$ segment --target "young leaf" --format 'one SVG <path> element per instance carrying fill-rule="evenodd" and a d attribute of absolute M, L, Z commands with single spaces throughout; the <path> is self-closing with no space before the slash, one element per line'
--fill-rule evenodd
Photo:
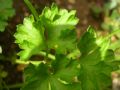
<path fill-rule="evenodd" d="M 78 23 L 78 18 L 75 17 L 75 13 L 77 13 L 73 10 L 69 12 L 67 10 L 63 9 L 58 9 L 58 7 L 54 4 L 50 7 L 52 8 L 46 7 L 43 11 L 41 16 L 40 14 L 40 18 L 43 22 L 45 29 L 46 34 L 46 38 L 48 45 L 49 48 L 53 48 L 57 50 L 57 52 L 66 52 L 68 49 L 69 51 L 75 49 L 76 47 L 76 34 L 74 29 L 76 24 Z"/>
<path fill-rule="evenodd" d="M 19 47 L 23 50 L 19 52 L 18 55 L 19 55 L 21 60 L 25 60 L 29 58 L 33 55 L 39 53 L 41 49 L 42 50 L 44 47 L 44 43 L 42 35 L 42 33 L 41 33 L 44 29 L 42 26 L 42 25 L 37 26 L 39 22 L 35 22 L 34 19 L 34 17 L 32 16 L 28 17 L 27 16 L 24 20 L 23 24 L 18 25 L 17 27 L 17 31 L 14 36 L 16 38 L 15 43 L 18 43 Z"/>
<path fill-rule="evenodd" d="M 11 0 L 0 0 L 0 30 L 2 33 L 5 29 L 6 24 L 7 26 L 7 22 L 8 18 L 13 16 L 15 12 L 13 8 L 12 7 L 13 1 Z"/>
<path fill-rule="evenodd" d="M 51 67 L 46 64 L 41 63 L 39 66 L 30 65 L 26 68 L 24 73 L 25 75 L 25 82 L 26 80 L 25 84 L 21 90 L 81 90 L 80 85 L 79 83 L 75 83 L 73 80 L 74 78 L 78 73 L 77 62 L 73 60 L 74 61 L 69 60 L 62 55 L 63 56 L 59 55 L 61 56 L 56 56 L 57 58 L 53 63 Z"/>
<path fill-rule="evenodd" d="M 111 76 L 111 72 L 118 69 L 118 65 L 116 64 L 120 64 L 120 63 L 115 63 L 114 53 L 109 50 L 108 49 L 109 40 L 105 38 L 100 38 L 100 39 L 96 37 L 94 37 L 95 35 L 94 29 L 93 28 L 89 28 L 88 30 L 83 36 L 80 40 L 78 44 L 78 46 L 82 54 L 79 61 L 81 68 L 79 72 L 79 76 L 78 77 L 81 82 L 81 84 L 82 90 L 108 90 L 108 88 L 111 84 L 112 86 Z M 85 52 L 84 50 L 85 48 Z M 87 43 L 84 43 L 85 42 Z"/>

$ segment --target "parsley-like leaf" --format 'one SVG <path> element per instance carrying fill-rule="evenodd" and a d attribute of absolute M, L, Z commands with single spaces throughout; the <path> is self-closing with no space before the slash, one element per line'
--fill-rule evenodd
<path fill-rule="evenodd" d="M 44 43 L 42 35 L 42 33 L 41 33 L 44 29 L 44 28 L 36 23 L 39 23 L 34 21 L 34 17 L 32 16 L 28 17 L 27 16 L 24 20 L 23 24 L 18 25 L 17 27 L 17 31 L 14 36 L 15 36 L 16 40 L 15 42 L 18 43 L 19 47 L 23 50 L 18 53 L 18 54 L 20 57 L 20 59 L 25 60 L 30 58 L 31 56 L 40 52 L 40 50 L 44 48 Z"/>
<path fill-rule="evenodd" d="M 77 63 L 78 64 L 75 60 L 69 60 L 62 55 L 58 55 L 60 56 L 55 56 L 57 57 L 55 61 L 54 60 L 52 66 L 49 66 L 46 64 L 41 63 L 39 66 L 29 65 L 25 70 L 25 82 L 26 80 L 25 84 L 21 90 L 81 90 L 80 86 L 79 85 L 81 84 L 74 82 L 74 78 L 78 73 Z"/>
<path fill-rule="evenodd" d="M 97 38 L 93 28 L 90 27 L 87 32 L 83 35 L 78 44 L 78 46 L 82 54 L 79 61 L 81 68 L 79 73 L 79 77 L 78 75 L 80 82 L 81 80 L 81 84 L 82 90 L 108 90 L 108 88 L 111 84 L 112 86 L 111 76 L 111 72 L 118 69 L 118 65 L 116 64 L 119 64 L 114 62 L 116 62 L 114 57 L 114 53 L 110 50 L 108 50 L 108 48 L 109 40 L 106 38 L 100 38 L 99 40 L 98 36 Z"/>
<path fill-rule="evenodd" d="M 64 52 L 68 50 L 70 50 L 68 51 L 75 49 L 76 47 L 76 43 L 75 45 L 76 39 L 76 34 L 74 29 L 76 24 L 78 23 L 78 18 L 75 17 L 75 13 L 77 13 L 73 10 L 69 12 L 65 9 L 60 9 L 57 7 L 58 6 L 54 4 L 50 7 L 52 8 L 46 7 L 43 11 L 41 16 L 40 14 L 40 20 L 41 18 L 45 27 L 46 37 L 46 38 L 48 45 L 49 48 L 53 48 L 57 50 L 57 52 Z"/>

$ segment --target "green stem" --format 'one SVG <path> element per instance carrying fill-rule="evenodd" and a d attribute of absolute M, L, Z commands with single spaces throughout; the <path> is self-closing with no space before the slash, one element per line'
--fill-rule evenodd
<path fill-rule="evenodd" d="M 34 16 L 36 20 L 37 22 L 39 18 L 39 16 L 36 10 L 33 6 L 29 0 L 24 0 L 25 3 Z"/>
<path fill-rule="evenodd" d="M 38 60 L 35 61 L 34 59 L 34 61 L 30 60 L 29 61 L 25 61 L 18 59 L 17 60 L 16 58 L 15 63 L 20 64 L 24 64 L 35 63 L 33 64 L 37 63 L 35 64 L 40 63 L 42 62 Z M 46 54 L 48 55 L 47 56 L 49 59 L 54 60 L 56 59 L 54 55 L 50 54 L 47 54 L 46 52 L 40 51 L 38 54 L 43 56 L 46 57 Z M 10 59 L 10 57 L 6 57 L 1 55 L 0 58 L 0 60 L 4 60 L 9 61 Z"/>
<path fill-rule="evenodd" d="M 34 61 L 32 61 L 28 60 L 30 61 L 25 61 L 18 59 L 15 61 L 15 63 L 20 64 L 26 64 L 26 65 L 31 63 L 37 65 L 41 63 L 43 61 L 36 61 L 38 60 Z"/>
<path fill-rule="evenodd" d="M 41 63 L 42 62 L 44 61 L 34 60 L 35 61 L 30 60 L 28 61 L 24 61 L 19 59 L 18 59 L 17 58 L 16 63 L 21 64 L 30 64 L 28 63 L 36 64 L 36 65 Z M 51 54 L 48 54 L 47 57 L 53 60 L 55 60 L 55 56 Z M 48 53 L 44 52 L 40 51 L 42 52 L 37 53 L 39 54 L 46 57 L 46 54 Z"/>
<path fill-rule="evenodd" d="M 120 33 L 120 30 L 116 30 L 112 32 L 105 38 L 109 38 L 118 33 Z"/>
<path fill-rule="evenodd" d="M 107 36 L 105 37 L 101 43 L 103 43 L 114 35 L 118 33 L 120 33 L 120 30 L 116 30 L 112 32 Z"/>
<path fill-rule="evenodd" d="M 39 54 L 46 57 L 46 56 L 51 59 L 54 60 L 55 60 L 55 56 L 51 54 L 48 54 L 48 51 L 47 53 L 45 52 L 41 52 L 43 51 L 39 52 Z"/>

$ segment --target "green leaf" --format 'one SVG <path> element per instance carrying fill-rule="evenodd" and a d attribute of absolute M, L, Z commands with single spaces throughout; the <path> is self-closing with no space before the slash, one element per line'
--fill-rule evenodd
<path fill-rule="evenodd" d="M 81 84 L 82 90 L 109 90 L 109 88 L 112 84 L 111 76 L 111 72 L 117 70 L 118 68 L 118 64 L 119 66 L 120 62 L 115 63 L 117 62 L 116 61 L 114 57 L 114 52 L 112 50 L 108 50 L 109 44 L 109 39 L 104 37 L 105 38 L 99 38 L 97 37 L 95 31 L 94 33 L 94 29 L 90 27 L 87 31 L 81 38 L 78 44 L 78 46 L 82 54 L 80 57 L 79 62 L 81 67 L 80 69 L 78 78 L 81 82 Z"/>
<path fill-rule="evenodd" d="M 74 60 L 69 60 L 62 55 L 58 55 L 60 56 L 55 56 L 57 57 L 55 61 L 53 61 L 52 66 L 50 66 L 46 64 L 41 63 L 39 66 L 29 65 L 28 66 L 25 70 L 24 74 L 25 78 L 25 83 L 22 89 L 20 90 L 81 90 L 80 85 L 80 83 L 78 83 L 73 80 L 76 75 L 78 74 L 78 70 L 77 65 L 78 63 Z"/>
<path fill-rule="evenodd" d="M 80 49 L 81 53 L 86 55 L 87 54 L 91 51 L 95 49 L 93 48 L 96 48 L 96 34 L 93 28 L 91 27 L 90 26 L 87 30 L 87 32 L 82 36 L 78 42 L 78 48 Z"/>
<path fill-rule="evenodd" d="M 24 20 L 23 24 L 18 25 L 17 27 L 17 31 L 14 36 L 16 38 L 15 43 L 18 43 L 19 47 L 23 50 L 19 52 L 18 55 L 19 55 L 21 60 L 25 60 L 30 58 L 32 55 L 37 54 L 41 51 L 40 50 L 44 49 L 44 43 L 42 35 L 42 32 L 44 29 L 41 24 L 41 26 L 39 25 L 38 27 L 38 23 L 40 22 L 35 22 L 33 16 L 29 16 L 31 17 L 26 17 Z"/>
<path fill-rule="evenodd" d="M 69 12 L 67 10 L 63 9 L 58 9 L 58 7 L 54 4 L 50 7 L 52 8 L 46 7 L 43 11 L 41 16 L 40 14 L 40 18 L 43 22 L 45 29 L 46 38 L 47 42 L 49 48 L 52 48 L 58 50 L 56 51 L 60 53 L 62 52 L 66 52 L 67 50 L 70 51 L 76 48 L 76 33 L 74 29 L 75 29 L 75 26 L 78 22 L 78 18 L 75 17 L 75 13 L 77 13 L 73 10 Z"/>
<path fill-rule="evenodd" d="M 19 57 L 24 60 L 29 58 L 33 55 L 38 53 L 38 51 L 42 50 L 44 47 L 50 50 L 51 49 L 55 49 L 57 53 L 64 53 L 69 52 L 77 48 L 76 39 L 77 41 L 76 34 L 76 33 L 74 29 L 76 24 L 77 24 L 78 20 L 75 16 L 75 11 L 71 11 L 69 13 L 68 11 L 64 9 L 60 9 L 60 11 L 58 8 L 54 3 L 51 7 L 51 8 L 46 7 L 43 11 L 39 18 L 40 19 L 36 21 L 35 22 L 33 17 L 25 18 L 24 21 L 23 25 L 18 25 L 17 28 L 17 32 L 15 33 L 16 43 L 18 43 L 20 48 L 22 51 L 17 55 L 21 56 Z M 43 45 L 43 40 L 46 43 L 44 44 Z"/>
<path fill-rule="evenodd" d="M 12 7 L 13 1 L 11 0 L 0 0 L 0 31 L 3 32 L 4 31 L 6 26 L 7 26 L 7 22 L 8 18 L 13 16 L 15 13 L 14 9 Z"/>

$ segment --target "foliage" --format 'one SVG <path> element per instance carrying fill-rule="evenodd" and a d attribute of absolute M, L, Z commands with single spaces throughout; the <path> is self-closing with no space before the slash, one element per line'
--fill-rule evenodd
<path fill-rule="evenodd" d="M 118 69 L 117 63 L 114 62 L 116 62 L 114 57 L 114 53 L 113 51 L 108 49 L 109 43 L 110 45 L 109 39 L 104 38 L 100 38 L 96 37 L 96 33 L 95 33 L 93 28 L 89 28 L 87 32 L 82 36 L 78 44 L 78 46 L 82 54 L 80 57 L 79 61 L 80 63 L 81 68 L 79 72 L 79 76 L 78 77 L 81 82 L 82 90 L 108 90 L 108 86 L 110 86 L 112 82 L 111 81 L 111 75 L 110 77 L 111 72 Z"/>
<path fill-rule="evenodd" d="M 7 24 L 8 19 L 14 15 L 15 13 L 15 12 L 12 6 L 13 2 L 13 0 L 0 0 L 0 32 L 3 32 L 4 31 L 6 26 L 7 26 L 8 22 Z M 3 88 L 7 89 L 6 85 L 3 79 L 7 76 L 7 73 L 4 69 L 3 71 L 3 67 L 4 66 L 0 65 L 0 90 L 3 90 Z M 0 59 L 1 57 L 2 51 L 2 47 L 0 45 Z"/>
<path fill-rule="evenodd" d="M 46 48 L 54 49 L 58 52 L 56 53 L 66 53 L 68 51 L 72 50 L 76 48 L 76 44 L 74 43 L 76 40 L 76 35 L 74 31 L 75 25 L 77 24 L 78 20 L 75 16 L 75 11 L 68 12 L 67 10 L 58 10 L 57 6 L 54 3 L 51 7 L 51 11 L 47 6 L 43 11 L 43 12 L 39 17 L 39 19 L 36 23 L 35 21 L 33 17 L 33 16 L 28 17 L 24 19 L 24 24 L 22 25 L 18 25 L 17 27 L 17 31 L 14 36 L 15 36 L 16 40 L 16 44 L 17 42 L 22 50 L 23 49 L 24 50 L 19 53 L 21 59 L 26 59 L 31 56 L 35 54 L 39 54 L 40 50 L 44 50 Z M 45 33 L 45 37 L 44 35 Z"/>
<path fill-rule="evenodd" d="M 94 14 L 92 15 L 98 19 L 100 19 L 100 14 L 102 18 L 103 16 L 103 22 L 101 24 L 102 29 L 107 31 L 108 33 L 112 33 L 112 32 L 120 30 L 120 0 L 107 0 L 109 1 L 104 1 L 104 3 L 102 7 L 98 6 L 95 4 L 94 3 L 92 7 L 91 8 L 91 12 Z M 113 40 L 109 48 L 115 51 L 116 58 L 119 59 L 120 55 L 119 52 L 120 54 L 120 45 L 119 47 L 120 41 L 120 34 L 118 33 L 117 33 L 112 37 L 113 39 Z"/>
<path fill-rule="evenodd" d="M 118 0 L 112 0 L 110 1 L 106 3 L 105 2 L 104 9 L 105 17 L 104 18 L 104 22 L 102 23 L 102 27 L 104 30 L 108 30 L 109 33 L 114 32 L 112 31 L 120 30 L 120 1 Z M 120 53 L 119 47 L 120 49 L 119 43 L 120 45 L 120 34 L 117 34 L 113 37 L 115 37 L 115 39 L 113 43 L 111 44 L 110 48 L 114 50 L 116 55 L 116 58 L 119 58 L 120 56 L 119 51 Z"/>
<path fill-rule="evenodd" d="M 120 20 L 120 16 L 119 18 L 120 14 L 120 11 L 119 13 L 120 7 L 120 1 L 118 0 L 111 0 L 111 2 L 105 3 L 104 8 L 105 6 L 105 14 L 106 12 L 105 16 L 103 25 L 102 25 L 104 29 L 109 30 L 111 31 L 120 29 L 120 22 L 119 24 Z"/>
<path fill-rule="evenodd" d="M 70 60 L 69 60 L 63 55 L 56 55 L 56 60 L 51 63 L 51 66 L 47 66 L 49 65 L 42 63 L 38 65 L 40 66 L 29 65 L 26 69 L 24 73 L 25 75 L 25 82 L 26 80 L 25 84 L 21 90 L 37 90 L 35 89 L 42 90 L 62 90 L 60 89 L 67 90 L 80 90 L 79 83 L 77 87 L 77 83 L 73 82 L 73 80 L 75 76 L 78 72 L 77 68 L 76 64 L 77 65 L 76 61 Z"/>
<path fill-rule="evenodd" d="M 115 8 L 119 5 L 120 1 L 118 0 L 108 0 L 110 1 L 106 1 L 106 3 L 104 5 L 104 9 L 107 10 L 111 10 Z"/>
<path fill-rule="evenodd" d="M 25 81 L 23 86 L 20 90 L 74 90 L 108 90 L 111 85 L 112 85 L 111 76 L 111 72 L 119 69 L 118 65 L 119 67 L 120 62 L 116 60 L 114 54 L 113 50 L 109 50 L 110 42 L 110 36 L 102 37 L 98 37 L 95 32 L 94 28 L 90 27 L 88 29 L 79 40 L 76 38 L 75 25 L 77 24 L 78 20 L 75 15 L 75 11 L 72 11 L 68 12 L 68 11 L 64 9 L 59 9 L 56 4 L 52 4 L 51 8 L 47 7 L 46 6 L 42 13 L 38 18 L 35 13 L 32 15 L 25 18 L 23 22 L 24 23 L 17 26 L 17 30 L 14 36 L 16 40 L 15 41 L 19 46 L 21 50 L 18 54 L 19 55 L 21 60 L 26 61 L 24 62 L 30 61 L 31 56 L 40 54 L 44 56 L 44 60 L 38 62 L 41 62 L 37 64 L 30 63 L 24 71 L 24 77 Z M 80 54 L 78 55 L 72 55 L 75 56 L 80 56 L 78 57 L 70 58 L 71 53 L 74 54 Z M 75 48 L 76 50 L 74 51 L 78 51 L 81 53 L 73 53 Z M 53 54 L 49 51 L 54 50 L 54 54 Z M 55 58 L 51 58 L 50 55 L 54 57 Z M 33 15 L 36 15 L 36 17 L 34 16 Z"/>
<path fill-rule="evenodd" d="M 75 17 L 75 15 L 76 11 L 73 10 L 69 12 L 67 10 L 63 9 L 58 9 L 58 8 L 54 3 L 51 7 L 51 8 L 46 7 L 43 11 L 41 16 L 40 14 L 41 23 L 43 21 L 44 21 L 43 24 L 45 28 L 46 38 L 48 46 L 48 48 L 56 48 L 57 52 L 65 52 L 67 50 L 75 49 L 76 47 L 75 40 L 76 42 L 76 36 L 75 38 L 76 34 L 74 32 L 75 26 L 78 22 L 78 18 Z"/>
<path fill-rule="evenodd" d="M 3 32 L 4 31 L 6 26 L 7 26 L 8 23 L 7 22 L 8 18 L 13 16 L 15 12 L 13 8 L 12 7 L 13 1 L 11 0 L 0 0 L 0 31 Z"/>
<path fill-rule="evenodd" d="M 23 84 L 11 85 L 6 85 L 6 82 L 4 82 L 4 78 L 5 78 L 10 74 L 4 70 L 4 66 L 0 64 L 0 90 L 8 90 L 11 88 L 21 87 L 20 90 L 111 90 L 112 83 L 111 74 L 113 72 L 120 69 L 119 67 L 120 63 L 120 58 L 118 58 L 120 55 L 116 56 L 116 49 L 120 48 L 119 43 L 120 45 L 120 39 L 119 35 L 120 29 L 120 17 L 119 8 L 120 10 L 119 4 L 120 4 L 119 0 L 110 0 L 110 2 L 106 3 L 103 8 L 94 6 L 96 7 L 91 8 L 96 17 L 98 18 L 100 13 L 103 12 L 105 13 L 104 23 L 102 24 L 103 28 L 109 30 L 109 34 L 103 37 L 102 36 L 98 36 L 93 27 L 89 26 L 86 32 L 79 38 L 77 38 L 76 31 L 76 26 L 79 20 L 76 16 L 76 11 L 74 10 L 69 11 L 65 9 L 59 9 L 57 5 L 53 3 L 50 7 L 45 7 L 39 16 L 35 9 L 29 1 L 30 0 L 24 0 L 26 4 L 33 14 L 25 17 L 22 24 L 17 25 L 17 30 L 14 35 L 15 43 L 20 47 L 18 54 L 19 58 L 13 63 L 27 64 L 23 72 L 23 76 L 24 80 Z M 14 10 L 12 7 L 13 0 L 0 0 L 0 14 L 0 31 L 3 32 L 7 23 L 8 18 L 14 16 Z M 0 45 L 0 60 L 2 59 L 6 60 L 11 58 L 6 57 L 2 54 L 2 50 L 3 51 Z M 39 60 L 34 59 L 35 54 L 40 56 Z M 113 36 L 118 38 L 115 38 L 115 44 L 111 39 Z M 12 59 L 16 59 L 16 52 L 15 55 L 11 56 Z"/>
<path fill-rule="evenodd" d="M 3 67 L 4 66 L 0 65 L 0 90 L 3 90 L 3 88 L 7 88 L 5 82 L 4 83 L 4 78 L 7 77 L 7 73 L 8 74 L 4 69 L 3 71 Z"/>
<path fill-rule="evenodd" d="M 44 29 L 41 25 L 41 28 L 36 28 L 36 24 L 34 20 L 33 16 L 31 16 L 24 19 L 24 23 L 22 26 L 22 24 L 17 26 L 17 33 L 15 33 L 14 37 L 15 35 L 16 41 L 14 42 L 18 43 L 20 48 L 23 49 L 20 53 L 19 51 L 20 58 L 23 59 L 29 58 L 30 56 L 35 54 L 38 53 L 39 53 L 39 52 L 42 48 L 43 44 L 42 46 L 43 41 L 42 36 L 40 32 L 40 30 Z"/>

